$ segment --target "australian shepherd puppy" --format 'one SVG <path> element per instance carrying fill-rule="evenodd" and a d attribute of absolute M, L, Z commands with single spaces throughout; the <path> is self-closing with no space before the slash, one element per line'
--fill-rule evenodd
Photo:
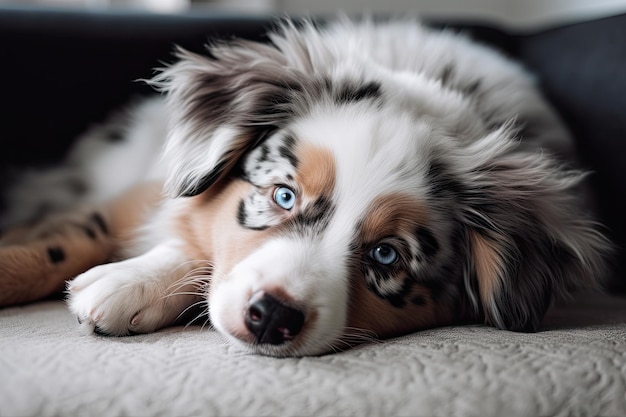
<path fill-rule="evenodd" d="M 580 286 L 596 283 L 609 245 L 585 211 L 578 189 L 584 174 L 562 164 L 573 161 L 573 144 L 565 128 L 541 96 L 532 79 L 519 66 L 495 52 L 453 33 L 428 29 L 413 20 L 379 22 L 339 20 L 324 26 L 286 21 L 262 43 L 241 40 L 210 45 L 206 56 L 178 49 L 175 62 L 148 81 L 165 96 L 141 102 L 87 133 L 70 154 L 66 166 L 25 176 L 11 192 L 17 210 L 8 214 L 4 225 L 30 219 L 43 207 L 54 212 L 39 222 L 7 231 L 0 249 L 2 304 L 37 300 L 67 282 L 68 306 L 90 332 L 116 336 L 150 332 L 178 322 L 192 306 L 201 306 L 216 330 L 247 351 L 276 356 L 313 355 L 347 347 L 365 337 L 386 338 L 430 327 L 464 323 L 481 323 L 512 331 L 536 331 L 552 299 Z"/>

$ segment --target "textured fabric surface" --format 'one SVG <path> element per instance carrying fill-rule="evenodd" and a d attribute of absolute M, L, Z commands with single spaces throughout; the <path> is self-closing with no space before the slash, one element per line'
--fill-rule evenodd
<path fill-rule="evenodd" d="M 153 334 L 119 338 L 110 338 L 80 334 L 76 323 L 61 301 L 51 301 L 23 307 L 0 310 L 0 415 L 63 416 L 214 415 L 234 416 L 289 415 L 335 416 L 340 415 L 482 416 L 549 415 L 626 415 L 626 299 L 585 296 L 550 313 L 541 332 L 533 334 L 512 333 L 479 326 L 451 327 L 431 330 L 384 342 L 367 344 L 345 352 L 318 357 L 279 359 L 243 354 L 229 346 L 215 331 L 194 327 L 169 329 Z"/>

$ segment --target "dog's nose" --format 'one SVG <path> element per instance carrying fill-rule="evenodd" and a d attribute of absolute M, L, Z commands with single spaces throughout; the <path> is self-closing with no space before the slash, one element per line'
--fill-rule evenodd
<path fill-rule="evenodd" d="M 304 315 L 302 311 L 296 309 L 285 305 L 274 297 L 264 292 L 258 292 L 252 295 L 246 311 L 245 320 L 245 324 L 248 329 L 256 338 L 258 343 L 276 345 L 284 343 L 294 338 L 301 330 L 304 323 Z"/>

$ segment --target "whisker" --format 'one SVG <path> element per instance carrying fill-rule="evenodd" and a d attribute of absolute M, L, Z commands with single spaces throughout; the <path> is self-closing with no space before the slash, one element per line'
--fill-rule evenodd
<path fill-rule="evenodd" d="M 201 291 L 179 291 L 179 292 L 167 294 L 162 296 L 161 299 L 168 298 L 173 296 L 186 295 L 199 296 L 201 297 L 205 295 L 205 292 Z"/>
<path fill-rule="evenodd" d="M 336 349 L 344 349 L 342 350 L 350 349 L 358 345 L 366 343 L 382 343 L 375 332 L 365 329 L 353 327 L 344 327 L 344 334 L 332 342 L 330 346 L 336 353 Z"/>
<path fill-rule="evenodd" d="M 201 327 L 201 331 L 202 330 L 208 325 L 212 328 L 212 325 L 210 325 L 210 318 L 207 310 L 206 314 L 207 318 L 204 322 Z M 197 317 L 200 318 L 201 316 Z"/>
<path fill-rule="evenodd" d="M 345 350 L 350 349 L 354 346 L 353 345 L 342 339 L 338 339 L 330 343 L 326 343 L 326 347 L 327 346 L 334 352 L 332 353 L 337 353 Z M 338 345 L 345 345 L 345 347 L 341 347 Z"/>
<path fill-rule="evenodd" d="M 206 296 L 208 284 L 212 276 L 212 267 L 198 267 L 189 271 L 182 277 L 178 279 L 168 286 L 166 290 L 167 293 L 162 296 L 162 298 L 167 298 L 174 295 L 183 295 Z M 186 291 L 180 291 L 184 288 L 190 286 L 195 287 L 196 291 L 184 290 Z"/>
<path fill-rule="evenodd" d="M 349 336 L 354 336 L 363 337 L 374 340 L 380 340 L 377 334 L 373 331 L 366 329 L 355 327 L 350 327 L 348 326 L 344 328 L 344 335 Z"/>
<path fill-rule="evenodd" d="M 203 263 L 207 265 L 206 266 L 202 266 L 192 269 L 193 270 L 202 268 L 213 269 L 213 263 L 207 260 L 189 260 L 191 261 L 186 261 L 180 264 L 179 264 L 170 271 L 170 274 L 176 274 L 178 270 L 182 268 L 186 268 L 191 264 Z M 187 275 L 188 273 L 184 274 Z"/>
<path fill-rule="evenodd" d="M 185 313 L 194 308 L 204 303 L 206 301 L 202 300 L 196 301 L 198 302 L 193 303 L 185 308 L 176 318 L 176 320 L 179 320 Z M 191 321 L 193 321 L 197 319 L 199 317 L 195 317 L 197 318 Z"/>
<path fill-rule="evenodd" d="M 197 322 L 197 321 L 206 316 L 205 320 L 201 326 L 201 330 L 203 330 L 208 321 L 210 321 L 209 314 L 208 310 L 204 310 L 195 317 L 188 322 L 184 327 L 185 328 L 186 328 Z"/>
<path fill-rule="evenodd" d="M 206 260 L 194 260 L 184 262 L 178 265 L 172 269 L 171 274 L 176 274 L 176 271 L 182 268 L 187 267 L 191 264 L 203 263 L 205 265 L 194 268 L 191 269 L 184 274 L 182 278 L 178 279 L 168 286 L 166 290 L 170 289 L 178 284 L 178 285 L 186 283 L 189 279 L 195 275 L 201 275 L 200 272 L 202 272 L 202 275 L 210 275 L 213 269 L 213 266 L 211 262 Z"/>
<path fill-rule="evenodd" d="M 174 284 L 178 284 L 175 286 L 170 284 L 169 290 L 170 288 L 170 293 L 174 292 L 178 290 L 182 287 L 187 285 L 191 285 L 200 286 L 206 283 L 208 279 L 210 279 L 211 275 L 203 275 L 199 274 L 197 275 L 188 275 L 177 280 Z"/>
<path fill-rule="evenodd" d="M 342 351 L 343 350 L 336 346 L 335 345 L 334 343 L 325 343 L 325 347 L 326 346 L 334 353 L 338 353 Z M 351 346 L 348 346 L 348 348 L 351 348 Z"/>
<path fill-rule="evenodd" d="M 168 286 L 165 291 L 170 290 L 170 292 L 174 292 L 183 286 L 188 285 L 202 283 L 205 278 L 210 278 L 211 274 L 200 274 L 190 271 L 182 277 L 178 279 Z"/>

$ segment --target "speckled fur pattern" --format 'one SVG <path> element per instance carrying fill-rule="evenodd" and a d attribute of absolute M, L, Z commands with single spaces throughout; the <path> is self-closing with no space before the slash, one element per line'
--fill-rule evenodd
<path fill-rule="evenodd" d="M 22 235 L 0 247 L 0 266 L 8 270 L 0 285 L 10 288 L 33 268 L 28 256 L 15 256 L 16 250 L 48 250 L 42 273 L 71 263 L 79 253 L 62 242 L 81 234 L 100 256 L 56 275 L 55 286 L 67 279 L 68 305 L 87 331 L 116 336 L 149 332 L 180 322 L 193 307 L 232 343 L 247 351 L 274 356 L 315 355 L 343 349 L 360 342 L 404 334 L 431 327 L 459 323 L 482 323 L 513 331 L 536 331 L 550 302 L 581 286 L 596 286 L 611 246 L 585 208 L 579 189 L 586 173 L 577 170 L 570 136 L 524 69 L 496 52 L 453 32 L 432 30 L 411 19 L 380 22 L 340 19 L 325 26 L 286 20 L 262 43 L 238 40 L 209 45 L 208 57 L 178 49 L 175 62 L 148 81 L 165 96 L 142 102 L 84 136 L 63 167 L 31 173 L 14 187 L 13 195 L 19 216 L 8 216 L 5 225 L 35 220 L 43 233 Z M 53 213 L 77 207 L 85 220 L 69 220 L 72 215 L 40 218 L 42 207 Z M 85 232 L 86 223 L 97 218 L 95 229 L 106 232 L 100 241 Z M 6 304 L 40 298 L 23 286 L 22 297 L 1 300 Z M 49 236 L 61 239 L 50 253 Z M 51 178 L 60 191 L 52 192 Z"/>

